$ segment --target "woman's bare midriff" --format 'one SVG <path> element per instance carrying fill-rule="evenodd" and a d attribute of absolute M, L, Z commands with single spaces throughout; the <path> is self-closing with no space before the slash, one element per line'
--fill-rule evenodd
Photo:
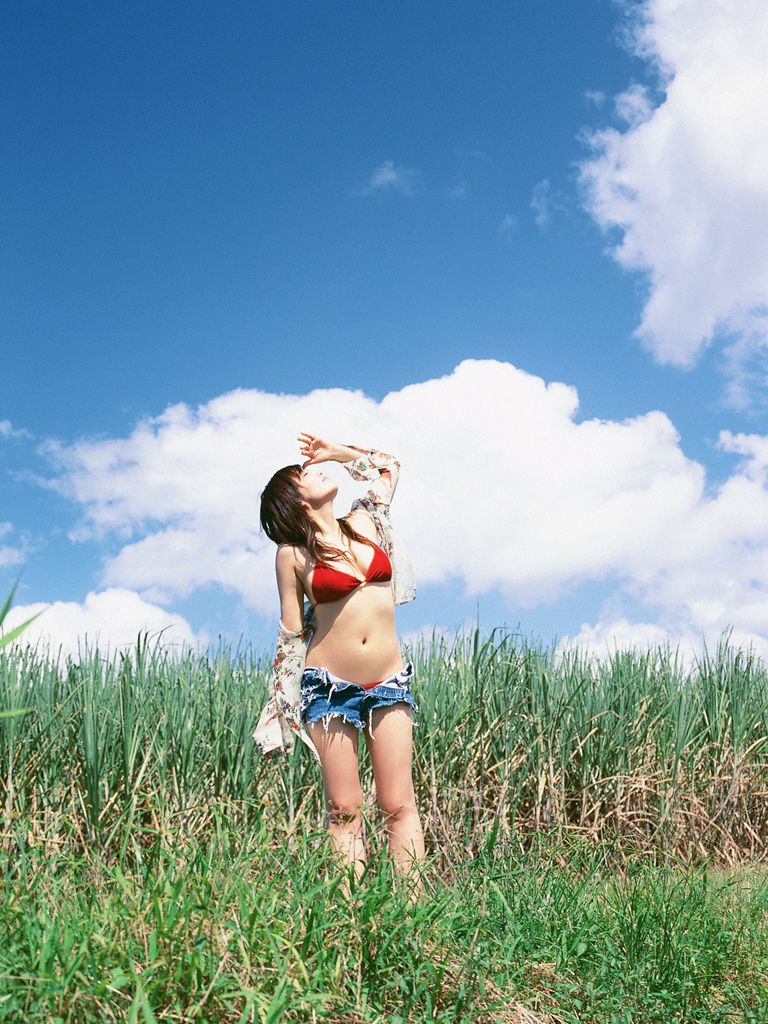
<path fill-rule="evenodd" d="M 306 667 L 322 667 L 340 678 L 363 685 L 379 681 L 401 671 L 404 665 L 397 637 L 394 606 L 390 582 L 382 581 L 365 582 L 337 601 L 324 602 L 315 606 L 317 628 L 308 647 L 305 662 Z"/>

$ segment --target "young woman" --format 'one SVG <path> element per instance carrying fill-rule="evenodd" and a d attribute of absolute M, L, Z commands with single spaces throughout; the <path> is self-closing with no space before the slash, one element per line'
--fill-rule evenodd
<path fill-rule="evenodd" d="M 399 477 L 399 461 L 386 453 L 331 443 L 306 432 L 297 438 L 306 461 L 277 471 L 261 495 L 261 523 L 266 534 L 277 543 L 276 570 L 281 612 L 275 669 L 270 688 L 270 699 L 253 734 L 263 753 L 292 751 L 294 733 L 303 739 L 321 765 L 331 840 L 345 863 L 352 863 L 359 879 L 366 859 L 358 762 L 358 735 L 362 730 L 371 757 L 377 800 L 386 822 L 390 853 L 397 868 L 404 874 L 424 858 L 424 839 L 412 781 L 412 731 L 418 707 L 411 692 L 413 664 L 403 664 L 396 631 L 394 605 L 415 597 L 410 564 L 392 529 L 388 508 Z M 356 478 L 373 481 L 364 498 L 356 500 L 347 516 L 336 519 L 332 503 L 339 487 L 319 469 L 310 468 L 327 461 L 338 461 Z M 422 889 L 417 876 L 413 897 Z M 304 594 L 310 603 L 304 612 Z"/>

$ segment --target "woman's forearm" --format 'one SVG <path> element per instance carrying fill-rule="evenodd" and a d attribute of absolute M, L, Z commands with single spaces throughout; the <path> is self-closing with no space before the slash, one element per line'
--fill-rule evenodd
<path fill-rule="evenodd" d="M 373 456 L 376 465 L 387 466 L 393 462 L 399 464 L 398 460 L 393 456 L 388 453 L 378 450 L 370 448 L 363 448 L 355 445 L 348 444 L 344 445 L 335 445 L 334 450 L 338 451 L 340 456 L 336 461 L 345 462 L 354 461 L 362 456 L 368 458 Z"/>
<path fill-rule="evenodd" d="M 342 463 L 349 462 L 359 457 L 360 453 L 366 451 L 349 445 L 337 444 L 333 446 L 333 460 Z"/>

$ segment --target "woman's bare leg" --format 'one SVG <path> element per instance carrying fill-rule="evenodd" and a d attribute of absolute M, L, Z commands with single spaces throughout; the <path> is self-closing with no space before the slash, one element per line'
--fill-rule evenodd
<path fill-rule="evenodd" d="M 327 722 L 327 731 L 322 720 L 307 726 L 309 734 L 318 751 L 322 769 L 330 836 L 335 850 L 344 865 L 353 864 L 356 878 L 361 878 L 367 858 L 364 830 L 361 812 L 363 800 L 359 778 L 358 729 L 340 717 L 332 717 Z"/>
<path fill-rule="evenodd" d="M 371 713 L 369 725 L 364 732 L 372 763 L 378 803 L 382 811 L 387 827 L 389 850 L 397 870 L 404 876 L 410 875 L 413 867 L 426 859 L 423 832 L 415 797 L 412 775 L 413 731 L 412 710 L 404 701 L 390 706 L 376 709 Z M 422 880 L 415 872 L 409 895 L 414 902 L 422 892 Z"/>

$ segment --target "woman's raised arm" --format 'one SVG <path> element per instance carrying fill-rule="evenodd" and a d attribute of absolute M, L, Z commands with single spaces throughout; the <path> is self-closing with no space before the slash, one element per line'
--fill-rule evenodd
<path fill-rule="evenodd" d="M 364 496 L 375 505 L 388 507 L 391 503 L 400 476 L 400 461 L 392 455 L 373 449 L 364 449 L 354 445 L 346 445 L 342 446 L 350 451 L 350 459 L 337 459 L 355 480 L 372 482 Z"/>
<path fill-rule="evenodd" d="M 400 464 L 398 459 L 388 453 L 372 449 L 365 449 L 352 444 L 342 445 L 329 442 L 315 435 L 303 432 L 298 437 L 302 454 L 310 456 L 301 468 L 323 461 L 336 461 L 343 465 L 354 479 L 371 481 L 371 486 L 364 497 L 374 505 L 387 509 L 391 502 L 399 479 Z"/>

